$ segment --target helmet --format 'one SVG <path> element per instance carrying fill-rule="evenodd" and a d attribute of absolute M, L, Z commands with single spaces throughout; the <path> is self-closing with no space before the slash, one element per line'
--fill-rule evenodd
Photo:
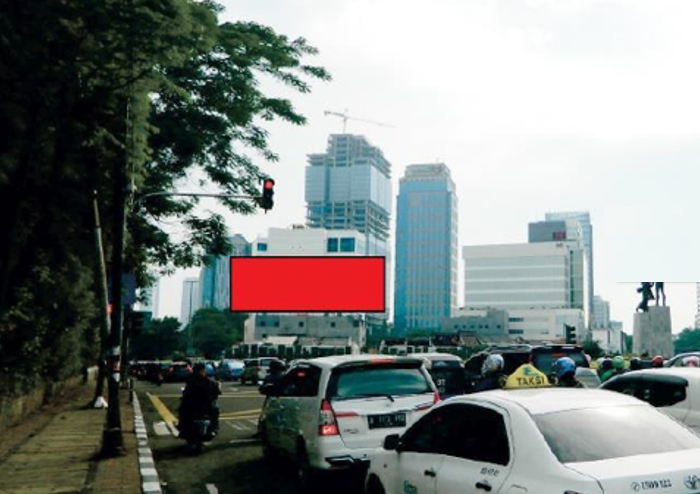
<path fill-rule="evenodd" d="M 630 370 L 638 370 L 642 369 L 642 363 L 641 359 L 637 357 L 634 357 L 630 359 L 630 364 L 629 366 Z"/>
<path fill-rule="evenodd" d="M 282 362 L 278 360 L 272 360 L 270 363 L 269 367 L 270 371 L 280 372 L 284 370 L 286 365 Z"/>
<path fill-rule="evenodd" d="M 504 361 L 503 357 L 499 354 L 492 354 L 487 356 L 482 366 L 482 374 L 494 373 L 503 370 L 504 366 Z"/>
<path fill-rule="evenodd" d="M 664 362 L 664 358 L 662 356 L 658 355 L 652 359 L 651 364 L 652 362 L 652 367 L 657 368 L 663 367 Z"/>
<path fill-rule="evenodd" d="M 600 357 L 596 360 L 598 367 L 602 367 L 603 362 L 605 359 L 604 357 Z"/>
<path fill-rule="evenodd" d="M 613 367 L 617 370 L 621 370 L 625 368 L 625 361 L 623 357 L 621 356 L 615 356 L 613 360 Z"/>
<path fill-rule="evenodd" d="M 689 356 L 685 358 L 684 358 L 683 362 L 684 366 L 689 367 L 700 367 L 700 359 L 696 356 Z"/>
<path fill-rule="evenodd" d="M 199 362 L 195 364 L 193 368 L 193 374 L 197 374 L 204 370 L 206 371 L 206 367 L 204 363 L 200 362 Z"/>
<path fill-rule="evenodd" d="M 576 370 L 576 364 L 571 358 L 563 357 L 558 359 L 555 363 L 555 367 L 557 378 L 561 379 L 568 374 L 574 374 Z"/>
<path fill-rule="evenodd" d="M 613 361 L 609 358 L 604 358 L 602 363 L 601 367 L 604 371 L 611 370 L 613 367 Z"/>

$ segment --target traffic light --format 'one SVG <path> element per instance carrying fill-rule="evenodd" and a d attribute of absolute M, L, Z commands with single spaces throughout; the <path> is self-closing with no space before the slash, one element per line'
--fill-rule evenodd
<path fill-rule="evenodd" d="M 273 198 L 274 194 L 274 188 L 275 182 L 272 178 L 267 178 L 263 180 L 262 198 L 260 202 L 261 206 L 266 212 L 272 209 L 274 204 Z"/>
<path fill-rule="evenodd" d="M 565 333 L 566 343 L 569 344 L 575 344 L 576 342 L 576 327 L 565 324 Z"/>

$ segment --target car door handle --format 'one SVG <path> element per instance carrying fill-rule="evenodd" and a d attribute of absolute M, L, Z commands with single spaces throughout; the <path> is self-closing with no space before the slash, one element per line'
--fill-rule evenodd
<path fill-rule="evenodd" d="M 431 468 L 428 469 L 424 471 L 424 475 L 429 477 L 433 477 L 433 478 L 437 476 L 435 469 Z"/>
<path fill-rule="evenodd" d="M 474 485 L 477 489 L 481 489 L 487 492 L 489 492 L 493 489 L 492 488 L 488 483 L 482 482 L 478 482 Z"/>

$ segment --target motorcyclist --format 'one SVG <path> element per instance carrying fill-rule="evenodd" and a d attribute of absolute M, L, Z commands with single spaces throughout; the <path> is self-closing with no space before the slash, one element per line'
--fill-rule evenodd
<path fill-rule="evenodd" d="M 616 375 L 614 365 L 612 359 L 606 358 L 603 362 L 601 369 L 602 371 L 600 375 L 601 383 L 605 382 Z"/>
<path fill-rule="evenodd" d="M 652 368 L 662 368 L 664 364 L 664 358 L 660 355 L 658 355 L 653 358 L 651 362 Z"/>
<path fill-rule="evenodd" d="M 561 357 L 555 363 L 555 369 L 557 380 L 557 386 L 562 387 L 581 388 L 585 386 L 575 377 L 576 369 L 576 364 L 571 358 L 565 357 Z"/>
<path fill-rule="evenodd" d="M 627 370 L 625 366 L 625 361 L 623 356 L 619 355 L 613 358 L 613 365 L 616 372 L 616 374 L 623 374 L 627 372 Z"/>
<path fill-rule="evenodd" d="M 696 368 L 700 367 L 700 359 L 696 356 L 689 356 L 685 358 L 684 357 L 683 364 L 685 367 L 694 367 Z"/>
<path fill-rule="evenodd" d="M 283 376 L 286 369 L 286 365 L 282 361 L 276 360 L 272 360 L 270 363 L 268 372 L 264 379 L 260 389 L 268 388 L 277 386 Z"/>
<path fill-rule="evenodd" d="M 474 390 L 476 392 L 503 388 L 506 377 L 504 370 L 504 358 L 499 354 L 493 354 L 488 356 L 487 356 L 482 365 L 481 380 L 475 385 Z"/>
<path fill-rule="evenodd" d="M 642 368 L 642 363 L 641 359 L 637 357 L 634 357 L 630 359 L 629 370 L 632 371 L 641 370 Z"/>
<path fill-rule="evenodd" d="M 219 428 L 219 409 L 217 401 L 218 397 L 221 393 L 220 384 L 207 376 L 205 363 L 196 363 L 193 369 L 193 375 L 187 383 L 184 390 L 179 411 L 179 421 L 180 437 L 187 437 L 192 421 L 198 417 L 205 416 L 210 417 L 211 423 L 208 435 L 212 438 L 218 434 Z"/>
<path fill-rule="evenodd" d="M 602 381 L 603 375 L 604 375 L 609 371 L 613 369 L 613 366 L 612 359 L 605 357 L 606 358 L 602 358 L 598 366 L 597 372 Z"/>

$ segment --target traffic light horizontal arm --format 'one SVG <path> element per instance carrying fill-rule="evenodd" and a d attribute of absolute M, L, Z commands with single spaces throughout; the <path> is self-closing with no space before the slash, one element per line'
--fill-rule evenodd
<path fill-rule="evenodd" d="M 248 199 L 255 200 L 259 200 L 261 196 L 255 196 L 232 194 L 197 193 L 173 192 L 152 192 L 154 193 L 149 193 L 136 197 L 135 202 L 136 204 L 148 198 L 158 196 L 170 196 L 193 197 L 201 197 L 224 198 L 247 200 Z"/>

